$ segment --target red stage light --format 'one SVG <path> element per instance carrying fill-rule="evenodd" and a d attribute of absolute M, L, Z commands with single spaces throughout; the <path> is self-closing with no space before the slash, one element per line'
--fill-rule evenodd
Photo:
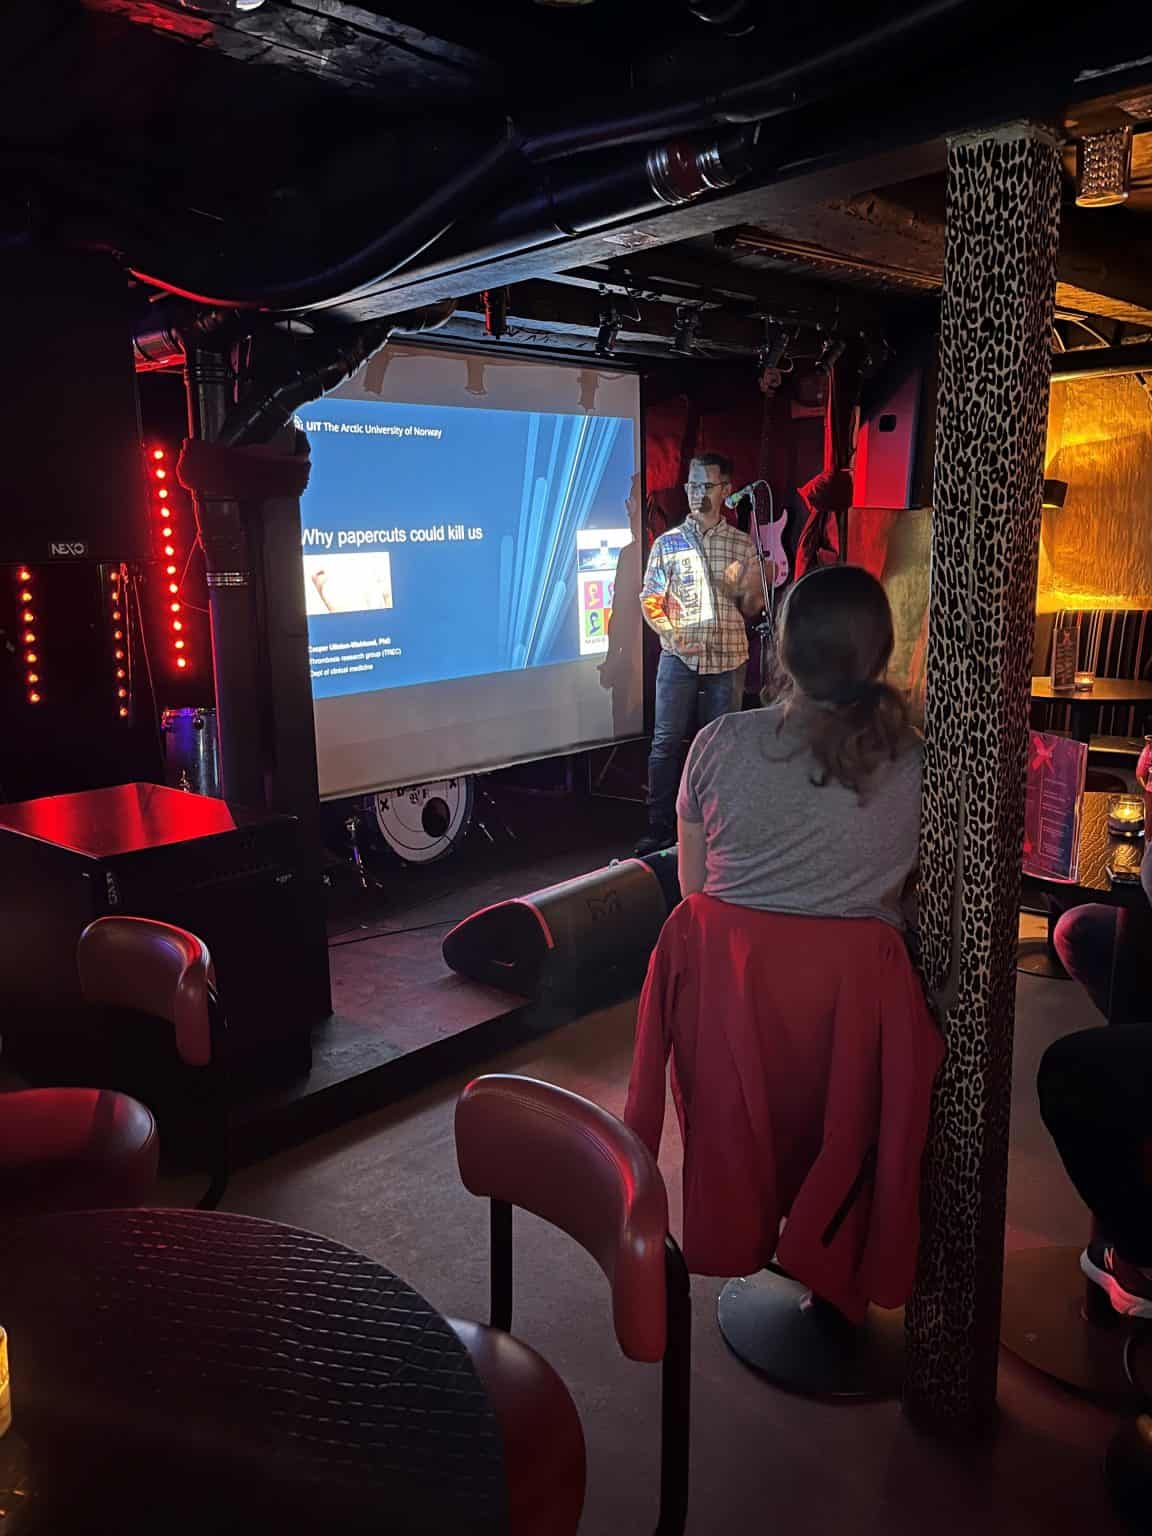
<path fill-rule="evenodd" d="M 168 576 L 172 576 L 176 574 L 176 568 L 173 564 L 166 567 L 166 573 Z"/>
<path fill-rule="evenodd" d="M 128 695 L 126 688 L 120 687 L 117 691 L 117 698 L 126 699 Z"/>
<path fill-rule="evenodd" d="M 37 637 L 35 633 L 29 630 L 24 633 L 23 638 L 23 642 L 26 644 L 35 644 Z"/>
<path fill-rule="evenodd" d="M 166 545 L 164 548 L 165 555 L 170 558 L 174 556 L 175 552 L 174 548 L 170 545 Z"/>
<path fill-rule="evenodd" d="M 34 690 L 29 692 L 28 697 L 28 701 L 33 704 L 38 704 L 41 700 L 41 694 L 37 691 Z"/>
<path fill-rule="evenodd" d="M 181 631 L 183 627 L 182 621 L 178 620 L 174 620 L 171 626 L 174 631 Z"/>
<path fill-rule="evenodd" d="M 129 711 L 126 706 L 120 706 L 119 713 L 120 718 L 127 718 Z"/>
<path fill-rule="evenodd" d="M 157 448 L 153 450 L 152 455 L 155 460 L 163 460 L 165 456 L 165 451 L 161 448 Z"/>
<path fill-rule="evenodd" d="M 174 596 L 178 594 L 179 588 L 177 583 L 171 582 L 173 583 L 169 583 L 169 593 Z"/>
<path fill-rule="evenodd" d="M 177 650 L 183 650 L 185 647 L 185 641 L 182 639 L 177 639 L 174 643 L 174 648 Z"/>
<path fill-rule="evenodd" d="M 119 661 L 124 659 L 124 652 L 119 649 L 114 652 L 115 659 Z"/>
<path fill-rule="evenodd" d="M 26 676 L 26 680 L 29 685 L 33 685 L 39 683 L 39 674 L 31 670 Z"/>
<path fill-rule="evenodd" d="M 114 633 L 114 639 L 118 641 L 123 640 L 124 636 L 122 630 L 115 630 Z"/>
<path fill-rule="evenodd" d="M 177 602 L 174 602 L 169 605 L 170 607 L 170 611 L 174 613 L 179 613 L 181 605 Z"/>
<path fill-rule="evenodd" d="M 24 658 L 26 663 L 31 664 L 35 664 L 38 660 L 38 654 L 33 651 L 26 651 Z"/>
<path fill-rule="evenodd" d="M 167 478 L 167 472 L 163 469 L 157 469 L 154 474 L 158 480 L 163 480 Z"/>
<path fill-rule="evenodd" d="M 169 527 L 162 528 L 162 536 L 165 538 L 171 538 L 173 535 L 173 530 Z"/>
<path fill-rule="evenodd" d="M 33 623 L 36 619 L 36 615 L 31 610 L 25 610 L 22 615 L 22 620 L 26 623 Z"/>
<path fill-rule="evenodd" d="M 181 657 L 177 659 L 177 667 L 182 669 L 186 668 L 187 664 L 185 658 Z"/>
<path fill-rule="evenodd" d="M 18 573 L 18 580 L 22 582 L 28 582 L 32 580 L 32 574 L 29 569 L 22 567 Z"/>
<path fill-rule="evenodd" d="M 123 616 L 119 610 L 115 610 L 112 614 L 112 617 L 115 622 L 119 622 Z"/>
<path fill-rule="evenodd" d="M 126 671 L 122 668 L 116 668 L 116 676 L 118 680 L 126 678 Z"/>
<path fill-rule="evenodd" d="M 31 591 L 25 590 L 20 593 L 20 602 L 27 603 L 32 601 L 32 595 Z"/>
<path fill-rule="evenodd" d="M 164 500 L 168 498 L 170 492 L 165 488 L 160 488 L 157 492 L 159 499 Z"/>

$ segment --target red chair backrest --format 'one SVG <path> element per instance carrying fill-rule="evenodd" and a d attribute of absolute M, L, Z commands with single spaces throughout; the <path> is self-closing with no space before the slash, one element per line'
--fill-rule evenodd
<path fill-rule="evenodd" d="M 664 1358 L 667 1342 L 667 1288 L 664 1251 L 668 1230 L 668 1204 L 664 1181 L 650 1152 L 630 1129 L 600 1106 L 558 1087 L 522 1077 L 495 1075 L 478 1078 L 463 1093 L 456 1108 L 455 1133 L 461 1179 L 471 1193 L 528 1210 L 568 1233 L 596 1260 L 612 1286 L 614 1327 L 623 1353 L 636 1361 L 657 1362 Z"/>
<path fill-rule="evenodd" d="M 178 1054 L 186 1066 L 207 1067 L 213 1058 L 209 991 L 215 986 L 215 973 L 207 947 L 197 936 L 172 925 L 150 919 L 130 917 L 108 917 L 96 920 L 83 931 L 76 951 L 81 984 L 86 1003 L 130 1009 L 164 1019 L 173 1026 Z"/>

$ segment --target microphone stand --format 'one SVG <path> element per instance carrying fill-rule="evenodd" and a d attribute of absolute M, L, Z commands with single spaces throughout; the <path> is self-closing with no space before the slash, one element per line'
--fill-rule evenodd
<path fill-rule="evenodd" d="M 759 640 L 760 650 L 760 676 L 762 690 L 769 682 L 768 665 L 769 650 L 775 651 L 775 623 L 774 608 L 776 585 L 774 571 L 772 588 L 770 592 L 765 569 L 765 555 L 756 504 L 755 487 L 762 484 L 768 494 L 770 521 L 774 520 L 774 500 L 771 488 L 767 481 L 761 480 L 739 492 L 735 498 L 736 502 L 746 499 L 750 504 L 749 522 L 757 559 L 762 592 L 763 606 L 762 616 L 752 628 Z"/>

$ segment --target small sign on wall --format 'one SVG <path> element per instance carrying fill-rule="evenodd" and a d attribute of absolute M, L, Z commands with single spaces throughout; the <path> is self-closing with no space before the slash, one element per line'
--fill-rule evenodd
<path fill-rule="evenodd" d="M 1074 614 L 1061 612 L 1056 615 L 1053 629 L 1052 646 L 1051 683 L 1053 692 L 1062 691 L 1072 692 L 1075 688 L 1079 637 L 1079 617 Z"/>

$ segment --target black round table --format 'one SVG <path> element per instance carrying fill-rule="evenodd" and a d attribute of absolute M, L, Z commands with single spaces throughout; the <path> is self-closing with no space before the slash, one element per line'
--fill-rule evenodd
<path fill-rule="evenodd" d="M 1050 678 L 1033 676 L 1031 683 L 1032 700 L 1064 704 L 1071 706 L 1072 729 L 1076 739 L 1089 743 L 1092 733 L 1092 711 L 1107 706 L 1133 706 L 1139 704 L 1152 704 L 1152 679 L 1129 679 L 1097 678 L 1090 689 L 1053 691 Z"/>
<path fill-rule="evenodd" d="M 227 1213 L 145 1210 L 85 1213 L 54 1217 L 0 1231 L 0 1320 L 8 1331 L 15 1428 L 32 1449 L 36 1530 L 295 1531 L 387 1532 L 391 1536 L 495 1536 L 506 1529 L 502 1450 L 496 1420 L 466 1352 L 445 1320 L 412 1288 L 372 1260 L 313 1233 Z"/>

